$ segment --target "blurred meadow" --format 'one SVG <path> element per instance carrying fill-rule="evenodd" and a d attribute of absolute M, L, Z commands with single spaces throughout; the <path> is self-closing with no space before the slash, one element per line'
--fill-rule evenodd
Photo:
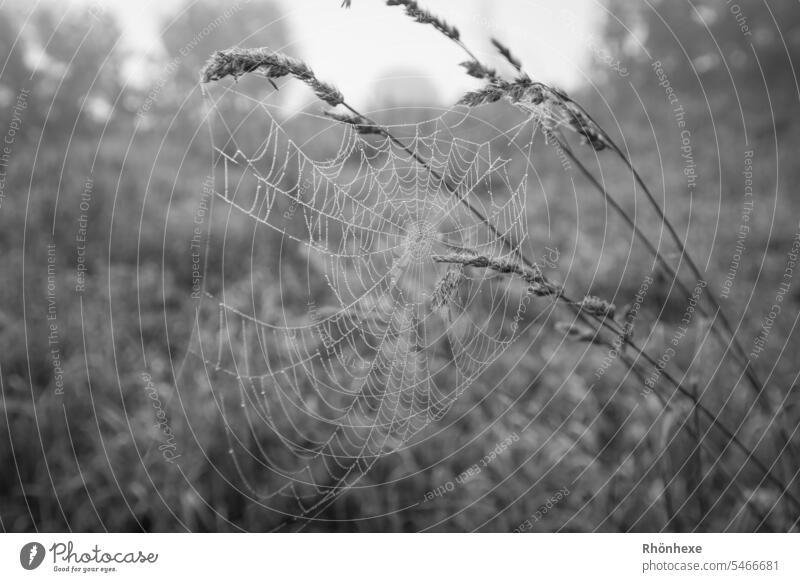
<path fill-rule="evenodd" d="M 221 377 L 196 355 L 198 322 L 216 317 L 198 308 L 197 252 L 202 254 L 202 290 L 224 293 L 229 303 L 250 303 L 270 317 L 308 316 L 311 298 L 325 308 L 325 281 L 311 272 L 311 252 L 282 235 L 221 211 L 212 191 L 223 189 L 215 150 L 234 132 L 239 146 L 257 150 L 269 120 L 241 94 L 273 102 L 272 115 L 312 159 L 326 160 L 342 146 L 342 130 L 320 113 L 326 108 L 296 81 L 282 80 L 276 92 L 264 78 L 243 77 L 213 112 L 209 105 L 233 80 L 201 88 L 198 74 L 210 54 L 232 46 L 267 47 L 305 58 L 300 38 L 314 33 L 285 18 L 286 5 L 260 0 L 233 4 L 202 0 L 179 5 L 158 23 L 162 52 L 137 60 L 142 77 L 130 83 L 130 52 L 113 11 L 103 4 L 0 2 L 0 132 L 5 136 L 0 193 L 0 241 L 4 265 L 0 296 L 0 527 L 5 531 L 269 531 L 294 509 L 255 493 L 279 491 L 286 481 L 248 452 L 255 448 L 280 461 L 288 454 L 276 430 L 252 426 L 234 381 Z M 745 444 L 796 498 L 800 498 L 800 401 L 797 322 L 800 287 L 787 270 L 800 237 L 799 83 L 800 11 L 795 3 L 768 4 L 758 0 L 634 3 L 604 0 L 590 34 L 565 38 L 585 59 L 570 94 L 615 138 L 649 185 L 704 275 L 704 292 L 717 297 L 750 358 L 750 367 L 766 386 L 759 405 L 729 347 L 708 332 L 712 322 L 696 313 L 687 327 L 684 320 L 689 300 L 579 172 L 538 133 L 525 160 L 513 138 L 497 147 L 510 160 L 511 185 L 526 174 L 524 246 L 577 297 L 589 293 L 612 301 L 619 311 L 640 304 L 634 336 L 656 360 L 672 349 L 667 369 Z M 798 528 L 800 509 L 686 399 L 662 381 L 651 391 L 617 359 L 607 362 L 608 348 L 571 338 L 568 313 L 546 298 L 533 298 L 519 326 L 523 332 L 469 385 L 442 417 L 393 453 L 378 458 L 364 477 L 303 527 L 311 531 L 789 531 Z M 399 131 L 441 115 L 461 118 L 459 131 L 478 144 L 520 124 L 520 111 L 504 103 L 457 111 L 435 82 L 409 62 L 400 70 L 388 70 L 358 99 L 364 112 Z M 691 291 L 697 284 L 625 165 L 606 151 L 596 152 L 573 139 L 576 154 L 674 265 Z M 423 30 L 432 51 L 451 50 L 435 30 Z M 480 54 L 500 70 L 509 67 L 484 44 Z M 286 349 L 277 337 L 262 348 L 274 355 Z M 455 26 L 461 25 L 458 9 L 440 13 Z M 402 10 L 384 6 L 387 16 L 404 23 Z M 232 456 L 232 436 L 250 444 Z M 353 0 L 352 18 L 371 0 Z M 442 384 L 460 381 L 444 366 Z M 465 91 L 482 83 L 463 74 Z M 362 50 L 392 52 L 395 47 L 374 45 Z M 487 27 L 483 41 L 504 31 Z M 284 198 L 276 211 L 294 212 Z M 208 121 L 222 115 L 226 128 Z M 228 184 L 247 180 L 231 173 Z"/>

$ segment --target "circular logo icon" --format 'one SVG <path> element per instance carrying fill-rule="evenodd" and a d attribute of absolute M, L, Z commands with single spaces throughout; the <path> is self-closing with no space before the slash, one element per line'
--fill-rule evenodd
<path fill-rule="evenodd" d="M 33 570 L 40 566 L 45 557 L 45 549 L 43 545 L 37 542 L 30 542 L 23 546 L 20 552 L 20 562 L 23 568 L 27 570 Z"/>

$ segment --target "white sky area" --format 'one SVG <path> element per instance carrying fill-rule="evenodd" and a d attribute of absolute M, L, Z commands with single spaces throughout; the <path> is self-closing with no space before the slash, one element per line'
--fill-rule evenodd
<path fill-rule="evenodd" d="M 457 65 L 467 58 L 459 48 L 437 33 L 431 26 L 416 23 L 404 15 L 402 7 L 387 7 L 382 0 L 354 0 L 351 9 L 340 8 L 341 0 L 276 0 L 286 17 L 292 53 L 301 55 L 321 79 L 332 81 L 355 103 L 368 102 L 378 89 L 382 94 L 402 88 L 404 83 L 390 80 L 403 75 L 423 76 L 441 102 L 454 102 L 467 87 L 475 86 Z M 420 0 L 420 5 L 458 27 L 465 42 L 482 60 L 510 73 L 489 43 L 490 37 L 497 36 L 522 60 L 528 73 L 535 78 L 568 88 L 575 87 L 587 77 L 591 61 L 586 39 L 598 35 L 603 10 L 598 0 Z M 157 55 L 160 49 L 159 29 L 185 2 L 178 0 L 100 0 L 96 2 L 118 16 L 127 48 Z M 220 14 L 234 2 L 219 2 Z M 398 101 L 412 99 L 413 95 L 397 95 Z"/>

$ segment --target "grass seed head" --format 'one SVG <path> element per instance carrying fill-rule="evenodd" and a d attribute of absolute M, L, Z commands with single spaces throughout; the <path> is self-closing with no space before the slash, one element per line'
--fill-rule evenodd
<path fill-rule="evenodd" d="M 534 82 L 524 77 L 520 77 L 511 82 L 498 79 L 491 80 L 485 87 L 466 93 L 457 103 L 471 107 L 494 102 L 505 99 L 513 104 L 528 104 L 537 105 L 542 103 L 545 99 L 547 87 L 543 83 Z"/>
<path fill-rule="evenodd" d="M 205 83 L 217 81 L 229 76 L 236 78 L 251 72 L 259 71 L 270 79 L 279 78 L 290 75 L 307 84 L 319 98 L 334 107 L 344 102 L 344 97 L 336 88 L 317 79 L 310 67 L 301 61 L 280 53 L 276 53 L 263 48 L 255 49 L 247 49 L 234 47 L 229 49 L 215 52 L 209 59 L 201 72 L 201 80 Z"/>
<path fill-rule="evenodd" d="M 520 73 L 522 72 L 522 65 L 520 60 L 515 57 L 511 52 L 510 49 L 503 44 L 498 40 L 492 37 L 491 42 L 501 55 Z"/>
<path fill-rule="evenodd" d="M 467 93 L 459 100 L 458 104 L 474 107 L 485 104 L 496 102 L 503 99 L 531 113 L 551 118 L 556 124 L 568 127 L 583 138 L 596 152 L 609 147 L 609 142 L 600 128 L 564 91 L 539 82 L 535 82 L 523 75 L 510 82 L 493 77 L 485 87 Z M 470 73 L 469 62 L 464 64 Z"/>

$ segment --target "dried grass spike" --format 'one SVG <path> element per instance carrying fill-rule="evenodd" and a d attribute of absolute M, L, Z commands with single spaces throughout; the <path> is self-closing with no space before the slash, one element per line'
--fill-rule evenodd
<path fill-rule="evenodd" d="M 344 101 L 344 98 L 340 91 L 333 86 L 315 80 L 315 83 L 308 83 L 314 90 L 315 94 L 329 105 L 334 107 L 340 104 Z"/>
<path fill-rule="evenodd" d="M 594 122 L 590 120 L 582 113 L 575 113 L 571 116 L 570 123 L 571 127 L 579 134 L 583 137 L 584 141 L 592 147 L 596 151 L 600 151 L 608 147 L 607 141 L 602 133 L 597 127 Z"/>
<path fill-rule="evenodd" d="M 538 297 L 551 297 L 558 298 L 562 296 L 564 292 L 563 288 L 548 281 L 538 283 L 534 282 L 529 282 L 528 292 Z"/>
<path fill-rule="evenodd" d="M 432 304 L 434 309 L 439 309 L 447 306 L 451 303 L 464 279 L 463 265 L 451 265 L 447 270 L 444 276 L 437 283 L 433 293 Z"/>
<path fill-rule="evenodd" d="M 492 69 L 487 68 L 481 63 L 475 60 L 471 60 L 460 63 L 460 65 L 466 69 L 467 74 L 473 77 L 481 79 L 493 79 L 497 78 L 497 73 Z"/>

